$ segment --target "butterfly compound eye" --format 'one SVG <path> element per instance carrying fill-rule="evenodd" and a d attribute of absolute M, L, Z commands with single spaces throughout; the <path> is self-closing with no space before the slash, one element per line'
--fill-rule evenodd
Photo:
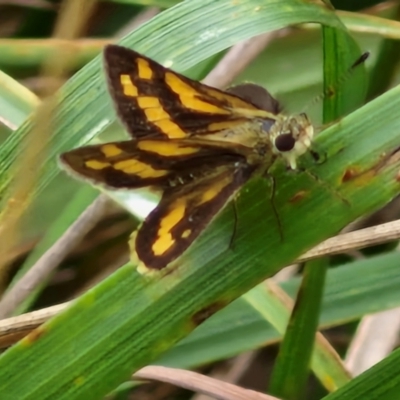
<path fill-rule="evenodd" d="M 290 151 L 294 148 L 296 141 L 294 137 L 293 137 L 291 133 L 286 133 L 288 134 L 282 134 L 278 136 L 275 140 L 275 146 L 278 151 L 282 152 L 286 152 Z"/>

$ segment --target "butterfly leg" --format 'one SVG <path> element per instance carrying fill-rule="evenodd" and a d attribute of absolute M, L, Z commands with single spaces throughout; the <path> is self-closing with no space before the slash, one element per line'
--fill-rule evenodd
<path fill-rule="evenodd" d="M 275 203 L 275 196 L 276 182 L 274 177 L 266 171 L 263 175 L 265 178 L 270 180 L 271 186 L 271 192 L 270 197 L 271 207 L 273 211 L 274 216 L 277 222 L 279 235 L 282 242 L 284 237 L 283 233 L 283 229 Z M 234 243 L 238 230 L 239 221 L 238 214 L 237 201 L 234 197 L 231 202 L 233 210 L 234 216 L 234 222 L 231 236 L 228 248 L 234 251 Z"/>
<path fill-rule="evenodd" d="M 238 212 L 237 207 L 236 198 L 233 198 L 231 203 L 232 205 L 234 216 L 234 221 L 233 228 L 229 244 L 229 249 L 234 250 L 234 241 L 237 234 L 238 228 Z"/>
<path fill-rule="evenodd" d="M 280 239 L 283 243 L 284 238 L 283 229 L 279 216 L 275 202 L 276 182 L 275 178 L 270 174 L 269 175 L 268 169 L 264 174 L 265 178 L 269 179 L 271 186 L 270 198 L 271 206 L 275 219 L 276 219 L 279 233 Z"/>

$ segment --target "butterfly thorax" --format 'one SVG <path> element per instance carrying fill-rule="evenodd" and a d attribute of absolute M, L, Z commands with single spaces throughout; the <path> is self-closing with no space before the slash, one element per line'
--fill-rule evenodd
<path fill-rule="evenodd" d="M 305 113 L 293 116 L 279 115 L 274 115 L 274 119 L 270 118 L 255 118 L 241 123 L 231 128 L 225 129 L 218 132 L 213 132 L 212 135 L 204 135 L 205 140 L 209 140 L 223 142 L 224 148 L 233 147 L 234 151 L 246 156 L 248 163 L 253 164 L 268 163 L 274 156 L 279 156 L 283 157 L 288 166 L 292 169 L 296 169 L 296 159 L 307 151 L 311 145 L 314 132 L 313 127 Z"/>

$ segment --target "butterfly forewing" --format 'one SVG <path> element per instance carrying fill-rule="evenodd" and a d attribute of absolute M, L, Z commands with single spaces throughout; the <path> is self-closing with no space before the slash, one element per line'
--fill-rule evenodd
<path fill-rule="evenodd" d="M 119 116 L 131 136 L 135 138 L 154 137 L 173 139 L 179 139 L 216 132 L 239 125 L 254 115 L 268 115 L 250 102 L 242 99 L 234 94 L 230 94 L 189 79 L 134 51 L 119 46 L 111 45 L 104 50 L 104 56 L 109 89 Z"/>

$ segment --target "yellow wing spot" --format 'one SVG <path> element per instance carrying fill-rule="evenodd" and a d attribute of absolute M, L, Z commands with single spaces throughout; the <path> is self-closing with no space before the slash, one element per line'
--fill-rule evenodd
<path fill-rule="evenodd" d="M 113 169 L 120 170 L 128 174 L 136 175 L 142 178 L 154 178 L 161 177 L 166 175 L 170 172 L 166 170 L 159 170 L 155 169 L 150 165 L 139 161 L 134 159 L 129 159 L 121 161 L 114 164 Z"/>
<path fill-rule="evenodd" d="M 170 120 L 162 120 L 160 121 L 154 122 L 155 125 L 159 127 L 166 136 L 171 139 L 176 139 L 183 138 L 187 136 L 186 132 L 181 129 L 177 124 Z"/>
<path fill-rule="evenodd" d="M 161 220 L 160 227 L 157 233 L 158 237 L 156 241 L 152 244 L 152 249 L 155 256 L 160 256 L 170 249 L 172 245 L 176 242 L 170 231 L 174 227 L 181 221 L 184 216 L 186 207 L 186 202 L 182 199 L 177 201 L 171 205 L 170 212 Z"/>
<path fill-rule="evenodd" d="M 211 186 L 208 187 L 202 194 L 199 204 L 202 204 L 210 201 L 216 197 L 231 181 L 231 177 L 228 175 L 221 179 Z"/>
<path fill-rule="evenodd" d="M 181 143 L 177 143 L 169 141 L 161 141 L 143 140 L 138 142 L 137 147 L 141 150 L 158 154 L 158 155 L 167 157 L 170 156 L 175 156 L 192 154 L 197 153 L 201 149 L 198 147 L 183 146 Z"/>
<path fill-rule="evenodd" d="M 136 86 L 133 83 L 131 79 L 130 75 L 125 74 L 121 74 L 120 76 L 120 80 L 122 87 L 122 88 L 124 95 L 131 97 L 137 97 L 138 95 L 138 90 Z"/>
<path fill-rule="evenodd" d="M 117 156 L 123 153 L 123 152 L 124 151 L 114 144 L 106 144 L 102 146 L 101 147 L 101 151 L 107 158 L 110 157 Z"/>
<path fill-rule="evenodd" d="M 162 133 L 168 137 L 168 138 L 173 139 L 182 138 L 187 136 L 186 134 L 177 124 L 170 120 L 169 114 L 161 107 L 157 108 L 149 108 L 144 110 L 147 119 L 161 129 Z"/>
<path fill-rule="evenodd" d="M 169 114 L 161 107 L 157 107 L 159 108 L 149 108 L 145 109 L 145 113 L 148 120 L 152 122 L 160 121 L 161 120 L 165 119 L 169 120 L 170 118 Z"/>
<path fill-rule="evenodd" d="M 177 76 L 171 72 L 166 72 L 165 77 L 165 81 L 172 91 L 177 94 L 180 98 L 181 103 L 187 108 L 197 111 L 210 113 L 215 114 L 230 114 L 230 111 L 224 109 L 212 104 L 197 98 L 202 95 L 196 91 L 193 87 L 183 81 Z"/>
<path fill-rule="evenodd" d="M 182 233 L 181 238 L 185 239 L 189 237 L 192 231 L 191 229 L 187 229 Z"/>
<path fill-rule="evenodd" d="M 162 107 L 158 98 L 157 97 L 145 96 L 140 96 L 142 97 L 138 97 L 137 102 L 138 102 L 138 106 L 142 109 L 154 108 L 158 108 L 162 109 Z"/>
<path fill-rule="evenodd" d="M 136 59 L 138 70 L 138 75 L 140 79 L 146 79 L 148 80 L 152 79 L 153 75 L 153 72 L 147 60 L 141 58 Z"/>
<path fill-rule="evenodd" d="M 110 163 L 96 160 L 87 160 L 89 161 L 85 161 L 85 165 L 87 168 L 97 170 L 101 170 L 106 168 L 110 166 Z"/>

